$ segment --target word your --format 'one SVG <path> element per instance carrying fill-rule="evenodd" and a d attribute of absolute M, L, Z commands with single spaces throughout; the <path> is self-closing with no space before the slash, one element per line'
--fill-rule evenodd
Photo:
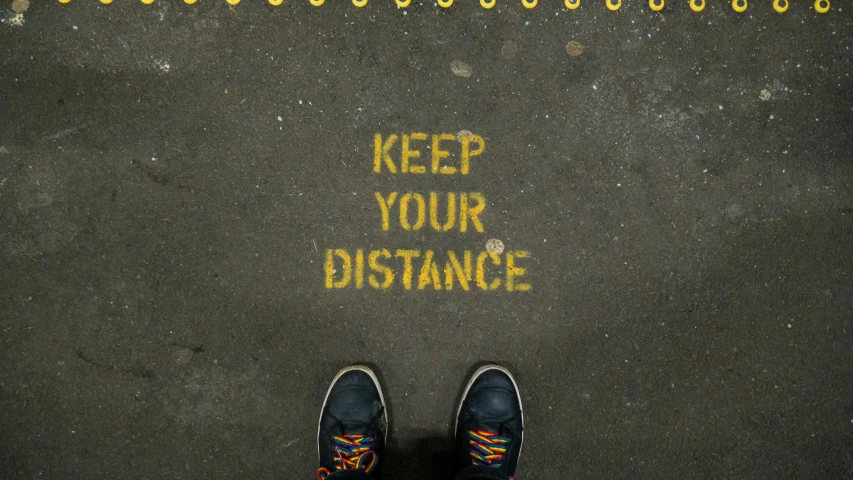
<path fill-rule="evenodd" d="M 398 197 L 398 192 L 391 192 L 385 197 L 379 192 L 374 193 L 380 209 L 382 230 L 386 231 L 390 230 L 391 216 L 391 211 L 396 202 L 400 225 L 404 231 L 419 230 L 425 226 L 427 218 L 427 201 L 423 194 L 408 192 Z M 441 232 L 453 229 L 457 222 L 457 193 L 440 194 L 432 191 L 428 195 L 429 213 L 429 224 L 432 229 Z M 458 227 L 461 232 L 467 232 L 469 220 L 476 232 L 483 232 L 484 228 L 479 216 L 483 211 L 486 205 L 485 197 L 479 193 L 458 193 Z M 439 220 L 439 212 L 443 210 L 444 222 Z"/>
<path fill-rule="evenodd" d="M 476 253 L 467 250 L 458 255 L 453 251 L 447 251 L 442 263 L 432 250 L 396 250 L 393 255 L 387 248 L 366 252 L 362 249 L 355 250 L 354 255 L 345 249 L 327 249 L 325 263 L 326 289 L 341 289 L 351 287 L 361 289 L 368 285 L 373 289 L 387 290 L 396 285 L 408 290 L 452 290 L 457 286 L 465 292 L 475 288 L 485 291 L 498 290 L 502 285 L 509 292 L 530 290 L 531 284 L 519 282 L 519 278 L 525 275 L 526 269 L 517 265 L 517 260 L 531 257 L 528 251 L 506 251 L 501 255 L 484 251 Z M 391 262 L 398 267 L 402 262 L 402 270 L 392 268 Z"/>
<path fill-rule="evenodd" d="M 381 173 L 384 167 L 390 174 L 398 173 L 423 174 L 427 172 L 427 166 L 416 163 L 421 157 L 421 151 L 417 149 L 417 142 L 424 142 L 430 139 L 431 150 L 429 164 L 431 174 L 459 174 L 466 175 L 470 172 L 470 161 L 472 157 L 482 154 L 485 148 L 485 143 L 482 137 L 468 133 L 457 136 L 449 133 L 435 134 L 429 136 L 425 133 L 412 133 L 399 136 L 395 134 L 388 135 L 383 141 L 382 134 L 376 134 L 374 141 L 374 173 Z M 442 142 L 449 146 L 451 141 L 459 142 L 459 167 L 444 164 L 445 159 L 450 156 L 451 150 L 442 150 Z M 392 155 L 392 149 L 394 154 L 399 153 L 397 161 Z"/>

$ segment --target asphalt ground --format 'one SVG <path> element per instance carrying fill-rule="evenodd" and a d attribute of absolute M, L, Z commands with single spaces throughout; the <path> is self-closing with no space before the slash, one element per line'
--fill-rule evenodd
<path fill-rule="evenodd" d="M 330 378 L 347 363 L 368 362 L 382 375 L 393 428 L 384 459 L 390 478 L 449 478 L 446 462 L 455 408 L 467 375 L 481 362 L 496 361 L 513 370 L 521 386 L 527 426 L 519 478 L 850 478 L 853 474 L 853 367 L 851 255 L 853 91 L 850 76 L 853 8 L 838 1 L 822 16 L 807 2 L 795 2 L 782 16 L 756 0 L 741 15 L 717 0 L 699 14 L 671 0 L 660 14 L 633 0 L 614 13 L 589 0 L 573 11 L 549 1 L 529 10 L 507 1 L 490 10 L 460 0 L 449 9 L 414 2 L 407 10 L 374 0 L 360 10 L 348 2 L 265 4 L 201 0 L 192 6 L 177 2 L 33 2 L 21 17 L 3 0 L 0 44 L 0 478 L 311 478 L 316 474 L 316 418 Z M 393 195 L 384 229 L 382 203 Z M 403 173 L 403 138 L 411 154 Z"/>

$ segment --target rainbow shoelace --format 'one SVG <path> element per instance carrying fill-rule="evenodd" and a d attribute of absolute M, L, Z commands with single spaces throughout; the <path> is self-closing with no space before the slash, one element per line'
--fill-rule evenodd
<path fill-rule="evenodd" d="M 468 432 L 469 438 L 469 453 L 472 459 L 472 464 L 497 469 L 501 468 L 504 457 L 507 451 L 507 445 L 511 439 L 499 436 L 497 433 L 483 430 L 471 430 Z M 508 477 L 513 480 L 516 477 Z"/>
<path fill-rule="evenodd" d="M 371 448 L 371 444 L 375 438 L 359 434 L 351 434 L 349 435 L 337 436 L 333 437 L 334 443 L 334 451 L 335 471 L 346 470 L 361 470 L 365 472 L 370 472 L 376 467 L 378 459 L 377 454 Z M 332 471 L 327 468 L 323 467 L 318 470 L 318 480 L 324 480 Z"/>

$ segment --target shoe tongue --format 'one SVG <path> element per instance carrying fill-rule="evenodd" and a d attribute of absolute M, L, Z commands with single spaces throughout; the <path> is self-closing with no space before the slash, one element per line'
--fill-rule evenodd
<path fill-rule="evenodd" d="M 481 419 L 471 426 L 471 430 L 480 430 L 489 432 L 495 434 L 499 436 L 506 436 L 509 432 L 505 431 L 503 427 L 503 422 L 496 420 L 485 420 Z"/>
<path fill-rule="evenodd" d="M 362 423 L 348 422 L 342 422 L 341 427 L 341 435 L 361 435 L 370 436 L 370 431 L 369 433 L 370 426 Z"/>
<path fill-rule="evenodd" d="M 344 418 L 340 418 L 341 426 L 343 434 L 357 434 L 374 435 L 374 421 L 381 411 L 382 407 L 380 402 L 375 401 L 368 405 L 355 403 L 348 405 L 348 415 Z M 367 423 L 364 422 L 369 419 Z"/>

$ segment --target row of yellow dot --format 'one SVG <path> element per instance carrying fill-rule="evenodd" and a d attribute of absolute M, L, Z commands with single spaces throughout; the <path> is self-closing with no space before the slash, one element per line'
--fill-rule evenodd
<path fill-rule="evenodd" d="M 815 0 L 814 9 L 820 13 L 827 13 L 830 8 L 830 0 Z M 789 0 L 773 0 L 773 7 L 776 12 L 783 13 L 789 9 Z M 747 0 L 732 0 L 731 5 L 734 11 L 741 13 L 747 10 Z M 690 8 L 697 13 L 705 9 L 705 0 L 689 0 Z M 665 5 L 665 0 L 648 0 L 649 6 L 653 11 L 661 11 Z M 605 0 L 606 7 L 612 11 L 620 10 L 623 0 Z M 580 6 L 581 0 L 564 0 L 565 7 L 573 10 Z M 486 9 L 492 9 L 496 4 L 496 0 L 479 0 L 482 7 Z M 526 8 L 530 9 L 537 6 L 539 0 L 521 0 L 522 5 Z M 454 0 L 436 0 L 439 6 L 447 9 L 453 4 Z M 412 0 L 395 0 L 396 4 L 402 8 L 408 7 Z M 351 0 L 356 7 L 363 7 L 367 5 L 368 0 Z M 308 0 L 313 6 L 320 6 L 324 4 L 326 0 Z M 281 5 L 284 0 L 267 0 L 271 5 L 276 6 Z M 241 0 L 225 0 L 229 5 L 238 5 Z M 111 4 L 114 0 L 99 0 L 103 4 Z M 152 4 L 156 0 L 140 0 L 145 4 Z M 187 4 L 194 4 L 199 0 L 183 0 Z M 68 3 L 72 0 L 59 0 L 60 3 Z"/>

